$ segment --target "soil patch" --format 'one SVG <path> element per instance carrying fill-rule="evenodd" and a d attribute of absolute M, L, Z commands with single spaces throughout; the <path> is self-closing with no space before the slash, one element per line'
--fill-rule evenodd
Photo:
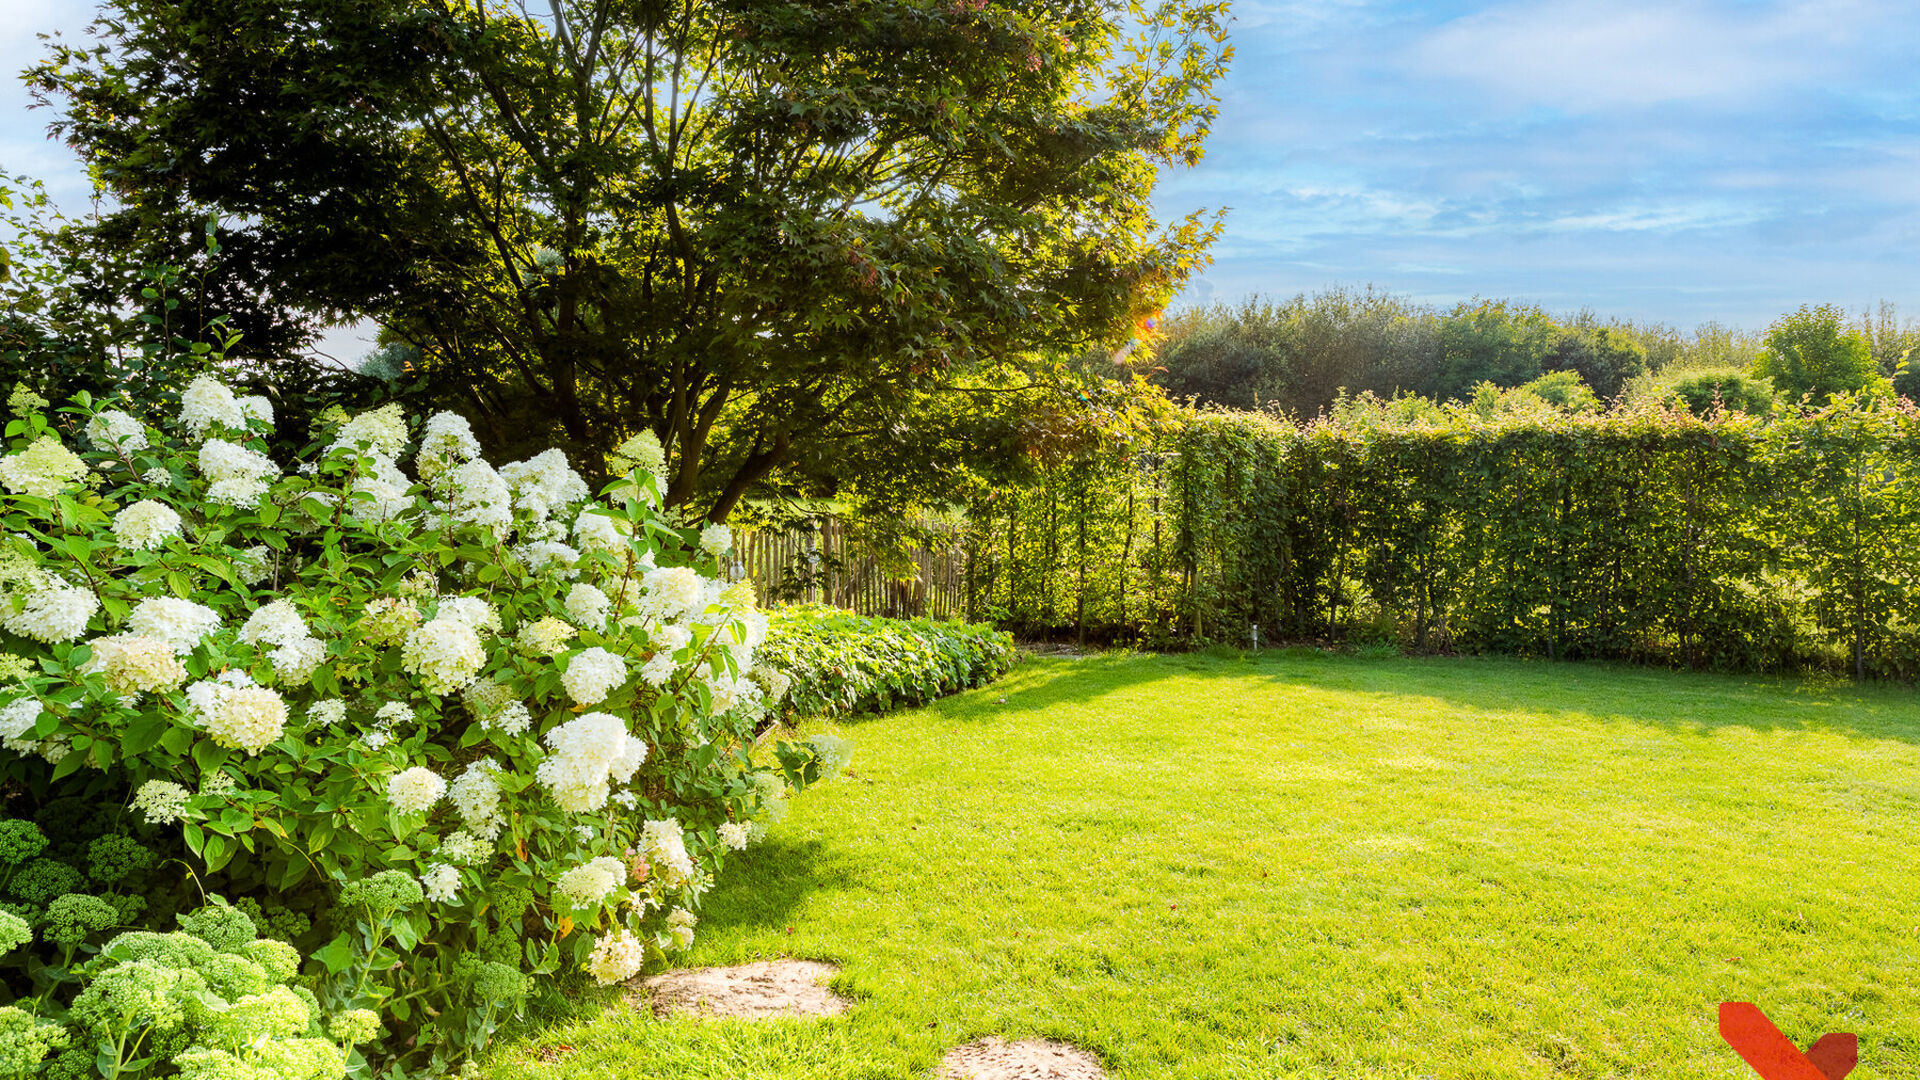
<path fill-rule="evenodd" d="M 852 1004 L 821 985 L 838 970 L 829 964 L 807 961 L 787 960 L 750 963 L 738 966 L 672 970 L 637 981 L 635 1006 L 650 1008 L 656 1016 L 687 1015 L 757 1018 L 780 1016 L 828 1016 L 845 1012 Z"/>
<path fill-rule="evenodd" d="M 1062 1043 L 1045 1040 L 1024 1040 L 1010 1043 L 995 1037 L 988 1037 L 950 1051 L 943 1060 L 943 1077 L 947 1080 L 1105 1080 L 1106 1074 L 1097 1059 L 1088 1053 Z"/>

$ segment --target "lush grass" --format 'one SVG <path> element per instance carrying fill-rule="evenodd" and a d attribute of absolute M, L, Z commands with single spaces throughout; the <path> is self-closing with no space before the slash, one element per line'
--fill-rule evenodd
<path fill-rule="evenodd" d="M 1057 1036 L 1097 1051 L 1118 1078 L 1640 1077 L 1752 1079 L 1716 1036 L 1716 1003 L 1752 999 L 1803 1046 L 1825 1030 L 1860 1035 L 1859 1080 L 1920 1075 L 1920 700 L 1909 690 L 1840 688 L 1596 666 L 1473 660 L 1367 660 L 1272 654 L 1257 660 L 1184 657 L 1032 661 L 995 686 L 856 726 L 855 777 L 808 792 L 765 846 L 726 873 L 706 909 L 691 964 L 720 964 L 785 955 L 842 963 L 836 987 L 859 1002 L 844 1019 L 771 1023 L 652 1021 L 615 1007 L 496 1055 L 489 1076 L 701 1080 L 924 1076 L 945 1049 L 987 1033 Z"/>

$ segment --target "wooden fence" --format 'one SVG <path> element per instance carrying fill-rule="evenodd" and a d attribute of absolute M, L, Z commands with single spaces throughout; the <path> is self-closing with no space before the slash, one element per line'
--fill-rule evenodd
<path fill-rule="evenodd" d="M 961 525 L 922 523 L 930 542 L 914 545 L 907 551 L 909 570 L 890 572 L 880 561 L 851 542 L 846 527 L 838 518 L 821 518 L 816 529 L 744 532 L 736 537 L 736 559 L 766 605 L 817 601 L 872 616 L 967 618 L 966 556 Z"/>

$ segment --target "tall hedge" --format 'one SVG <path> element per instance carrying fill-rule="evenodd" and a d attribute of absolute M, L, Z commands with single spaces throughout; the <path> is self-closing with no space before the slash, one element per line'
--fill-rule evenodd
<path fill-rule="evenodd" d="M 1380 417 L 1299 426 L 1257 413 L 1190 412 L 1153 441 L 1043 469 L 1035 483 L 975 509 L 970 582 L 974 610 L 1023 632 L 1190 642 L 1294 639 L 1398 641 L 1410 646 L 1571 658 L 1614 658 L 1753 670 L 1824 664 L 1856 674 L 1911 677 L 1920 671 L 1920 415 L 1911 402 L 1845 399 L 1814 411 L 1761 419 L 1736 413 L 1700 418 L 1683 409 L 1650 408 L 1601 414 L 1475 416 L 1465 411 L 1402 422 Z"/>

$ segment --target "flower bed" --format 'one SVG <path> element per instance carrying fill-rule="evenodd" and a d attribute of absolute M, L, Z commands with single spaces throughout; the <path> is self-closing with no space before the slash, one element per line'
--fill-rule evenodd
<path fill-rule="evenodd" d="M 272 408 L 203 376 L 186 389 L 171 433 L 84 396 L 47 416 L 33 410 L 6 426 L 12 451 L 0 464 L 0 773 L 15 821 L 0 823 L 0 904 L 22 925 L 0 925 L 13 950 L 0 973 L 20 1010 L 0 1013 L 0 1052 L 25 1069 L 51 1052 L 59 1075 L 141 1075 L 329 1077 L 445 1071 L 481 1045 L 526 995 L 527 978 L 577 970 L 609 984 L 692 942 L 702 896 L 726 859 L 753 843 L 796 791 L 844 760 L 845 747 L 755 742 L 779 676 L 755 659 L 769 626 L 747 584 L 721 581 L 714 568 L 732 542 L 726 528 L 677 529 L 658 513 L 661 448 L 647 435 L 625 444 L 599 500 L 558 450 L 496 469 L 484 461 L 464 419 L 444 412 L 415 427 L 393 405 L 332 423 L 292 470 L 266 455 Z M 218 984 L 193 974 L 205 946 L 262 970 Z M 88 1026 L 89 988 L 119 981 L 131 1011 Z M 175 928 L 188 938 L 157 945 L 137 932 Z M 218 1021 L 224 1009 L 263 1015 L 261 1024 Z M 285 939 L 289 950 L 254 944 L 256 932 Z"/>
<path fill-rule="evenodd" d="M 782 698 L 785 711 L 796 716 L 832 716 L 916 704 L 991 681 L 1010 669 L 1018 657 L 1010 635 L 983 624 L 925 619 L 903 620 L 860 616 L 832 607 L 806 605 L 774 610 L 769 631 L 760 652 L 763 662 L 789 680 Z"/>

